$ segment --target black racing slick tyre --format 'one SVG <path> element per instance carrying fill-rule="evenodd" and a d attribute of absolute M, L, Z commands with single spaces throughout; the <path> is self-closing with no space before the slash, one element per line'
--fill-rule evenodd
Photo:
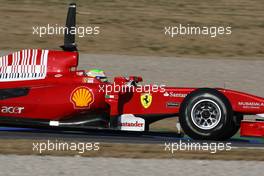
<path fill-rule="evenodd" d="M 214 89 L 202 88 L 203 89 L 198 89 L 192 92 L 185 98 L 180 107 L 179 118 L 180 123 L 183 130 L 188 136 L 194 139 L 201 140 L 219 140 L 217 141 L 225 140 L 231 137 L 236 129 L 234 129 L 233 112 L 231 105 L 228 99 L 220 92 Z"/>

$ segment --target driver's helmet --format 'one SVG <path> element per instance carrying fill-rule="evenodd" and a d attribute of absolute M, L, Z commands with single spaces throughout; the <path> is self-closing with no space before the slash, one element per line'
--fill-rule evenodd
<path fill-rule="evenodd" d="M 107 82 L 108 81 L 106 76 L 103 70 L 97 69 L 93 69 L 85 71 L 85 74 L 88 76 L 93 77 L 102 81 L 103 82 Z"/>

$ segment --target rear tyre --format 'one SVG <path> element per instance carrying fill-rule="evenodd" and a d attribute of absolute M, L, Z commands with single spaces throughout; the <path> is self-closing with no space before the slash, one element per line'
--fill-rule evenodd
<path fill-rule="evenodd" d="M 180 108 L 179 119 L 182 128 L 185 133 L 189 136 L 194 139 L 203 140 L 225 140 L 231 137 L 236 129 L 234 129 L 233 112 L 231 105 L 227 98 L 223 94 L 216 90 L 207 88 L 201 88 L 203 89 L 198 89 L 194 91 L 187 96 L 182 103 Z"/>

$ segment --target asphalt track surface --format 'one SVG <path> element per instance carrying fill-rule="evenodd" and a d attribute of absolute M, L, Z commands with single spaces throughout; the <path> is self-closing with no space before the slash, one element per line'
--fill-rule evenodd
<path fill-rule="evenodd" d="M 139 144 L 164 144 L 165 142 L 174 143 L 178 143 L 181 141 L 186 143 L 190 143 L 194 142 L 197 143 L 201 143 L 206 142 L 204 141 L 195 141 L 185 136 L 179 134 L 166 132 L 139 132 L 107 130 L 99 129 L 80 129 L 77 131 L 67 129 L 67 131 L 60 129 L 53 130 L 47 129 L 18 128 L 12 128 L 0 127 L 0 139 L 19 139 L 42 140 L 60 140 L 67 141 L 90 142 L 97 142 L 116 143 Z M 235 138 L 225 142 L 231 143 L 233 147 L 237 148 L 241 148 L 264 149 L 264 144 L 256 139 L 235 139 Z M 215 141 L 206 141 L 207 143 L 214 142 L 215 144 Z"/>
<path fill-rule="evenodd" d="M 146 80 L 145 83 L 149 83 L 164 84 L 172 86 L 201 87 L 224 87 L 247 92 L 260 96 L 264 96 L 264 81 L 263 72 L 264 62 L 260 60 L 246 60 L 206 59 L 190 59 L 186 58 L 160 57 L 123 56 L 107 55 L 90 55 L 81 55 L 79 67 L 82 69 L 98 68 L 106 70 L 111 80 L 115 76 L 123 75 L 141 75 Z M 106 142 L 131 143 L 157 143 L 170 142 L 189 141 L 189 138 L 180 138 L 177 134 L 167 133 L 156 133 L 124 132 L 120 132 L 105 130 L 100 131 L 96 130 L 86 130 L 85 132 L 61 131 L 43 131 L 28 129 L 13 129 L 1 128 L 0 135 L 1 139 L 59 139 Z M 232 139 L 231 141 L 234 147 L 253 147 L 263 148 L 264 144 L 255 139 L 249 140 Z"/>

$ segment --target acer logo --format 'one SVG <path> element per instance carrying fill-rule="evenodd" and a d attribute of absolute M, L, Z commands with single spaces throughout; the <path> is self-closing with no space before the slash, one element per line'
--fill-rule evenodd
<path fill-rule="evenodd" d="M 21 114 L 24 109 L 24 107 L 12 107 L 4 106 L 1 108 L 1 112 L 4 113 L 17 114 Z"/>

